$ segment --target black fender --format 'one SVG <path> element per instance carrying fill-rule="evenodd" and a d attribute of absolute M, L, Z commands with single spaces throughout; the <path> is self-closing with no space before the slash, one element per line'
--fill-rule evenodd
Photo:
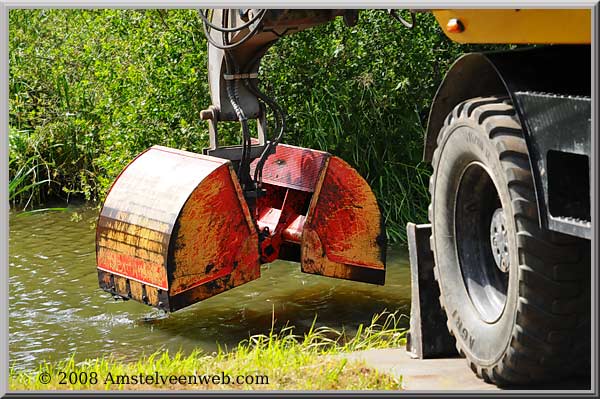
<path fill-rule="evenodd" d="M 524 132 L 530 156 L 530 165 L 534 179 L 540 222 L 545 227 L 579 236 L 586 236 L 586 234 L 552 228 L 552 223 L 548 223 L 548 188 L 545 179 L 545 153 L 539 153 L 553 148 L 542 148 L 532 135 L 543 136 L 535 127 L 539 126 L 539 119 L 544 116 L 540 111 L 536 115 L 524 109 L 523 94 L 538 93 L 548 93 L 553 97 L 547 102 L 549 108 L 556 97 L 569 100 L 575 97 L 590 99 L 591 87 L 591 47 L 587 45 L 554 45 L 538 47 L 501 51 L 469 53 L 462 56 L 453 63 L 439 87 L 433 101 L 430 111 L 425 137 L 423 160 L 430 163 L 436 146 L 437 137 L 446 117 L 456 105 L 465 100 L 476 97 L 499 95 L 510 96 L 515 107 Z M 555 144 L 560 149 L 572 147 L 570 136 L 564 135 L 560 142 Z M 589 142 L 586 153 L 591 145 L 591 129 L 588 122 L 588 131 L 584 133 Z M 584 112 L 569 116 L 588 120 L 589 116 Z"/>

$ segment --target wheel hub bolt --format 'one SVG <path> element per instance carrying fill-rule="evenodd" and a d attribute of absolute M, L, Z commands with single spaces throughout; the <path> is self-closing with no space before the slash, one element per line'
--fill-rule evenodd
<path fill-rule="evenodd" d="M 491 248 L 496 265 L 503 273 L 508 272 L 510 263 L 510 256 L 508 242 L 508 237 L 503 209 L 499 207 L 493 214 L 490 226 L 490 238 Z"/>

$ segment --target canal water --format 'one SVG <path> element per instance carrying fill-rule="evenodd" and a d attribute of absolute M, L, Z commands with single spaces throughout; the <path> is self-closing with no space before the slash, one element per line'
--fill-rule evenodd
<path fill-rule="evenodd" d="M 142 355 L 166 349 L 170 352 L 181 350 L 188 353 L 197 347 L 211 353 L 219 345 L 231 348 L 251 335 L 270 332 L 273 315 L 277 326 L 294 325 L 298 334 L 308 329 L 316 316 L 317 324 L 352 333 L 360 323 L 369 323 L 374 314 L 387 310 L 408 314 L 410 302 L 410 275 L 406 250 L 399 248 L 388 251 L 386 286 L 376 286 L 301 273 L 299 264 L 280 261 L 262 267 L 261 278 L 166 316 L 158 311 L 134 301 L 115 301 L 112 296 L 99 289 L 95 264 L 95 238 L 94 225 L 98 211 L 91 208 L 74 208 L 64 212 L 49 212 L 20 216 L 11 213 L 9 243 L 9 334 L 10 364 L 16 369 L 36 369 L 41 360 L 58 361 L 74 355 L 77 361 L 111 355 L 122 360 L 136 360 Z"/>

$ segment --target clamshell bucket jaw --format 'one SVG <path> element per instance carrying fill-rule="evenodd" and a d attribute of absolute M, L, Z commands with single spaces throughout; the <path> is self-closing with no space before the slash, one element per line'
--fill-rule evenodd
<path fill-rule="evenodd" d="M 155 146 L 142 153 L 123 170 L 109 191 L 98 220 L 96 242 L 98 275 L 101 288 L 117 297 L 128 298 L 168 311 L 174 311 L 260 277 L 260 264 L 282 259 L 300 262 L 303 272 L 325 276 L 378 284 L 383 284 L 385 279 L 385 232 L 377 201 L 365 180 L 344 161 L 325 152 L 280 144 L 264 164 L 261 190 L 254 207 L 250 210 L 230 161 L 215 157 Z M 256 166 L 255 161 L 251 166 L 252 175 Z"/>
<path fill-rule="evenodd" d="M 268 226 L 272 240 L 282 243 L 279 258 L 300 261 L 303 272 L 313 274 L 383 285 L 385 280 L 386 242 L 385 229 L 377 201 L 367 182 L 349 165 L 341 159 L 325 152 L 280 144 L 266 162 L 263 172 L 263 180 L 267 194 L 258 207 L 257 223 L 260 231 Z M 297 252 L 289 249 L 296 244 Z M 279 223 L 279 231 L 273 229 Z M 289 203 L 294 204 L 290 210 Z M 277 217 L 286 214 L 285 218 Z"/>
<path fill-rule="evenodd" d="M 230 162 L 222 159 L 158 146 L 154 146 L 140 155 L 123 170 L 109 191 L 98 221 L 96 246 L 100 287 L 120 297 L 128 298 L 169 311 L 176 310 L 259 277 L 258 236 Z"/>
<path fill-rule="evenodd" d="M 352 168 L 340 158 L 331 155 L 328 159 L 317 185 L 303 230 L 301 260 L 302 272 L 383 285 L 385 281 L 386 240 L 383 222 L 376 199 L 366 181 Z"/>

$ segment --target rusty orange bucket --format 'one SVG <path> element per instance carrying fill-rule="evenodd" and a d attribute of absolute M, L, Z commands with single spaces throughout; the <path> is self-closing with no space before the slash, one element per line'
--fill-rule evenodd
<path fill-rule="evenodd" d="M 343 160 L 324 152 L 278 144 L 275 153 L 268 157 L 263 169 L 264 196 L 260 196 L 251 214 L 230 161 L 219 158 L 158 146 L 154 146 L 138 156 L 121 172 L 108 193 L 98 220 L 96 245 L 98 274 L 100 287 L 118 297 L 129 298 L 168 311 L 174 311 L 260 277 L 260 264 L 280 259 L 299 261 L 303 272 L 378 284 L 384 284 L 386 243 L 383 223 L 376 199 L 365 180 Z"/>

